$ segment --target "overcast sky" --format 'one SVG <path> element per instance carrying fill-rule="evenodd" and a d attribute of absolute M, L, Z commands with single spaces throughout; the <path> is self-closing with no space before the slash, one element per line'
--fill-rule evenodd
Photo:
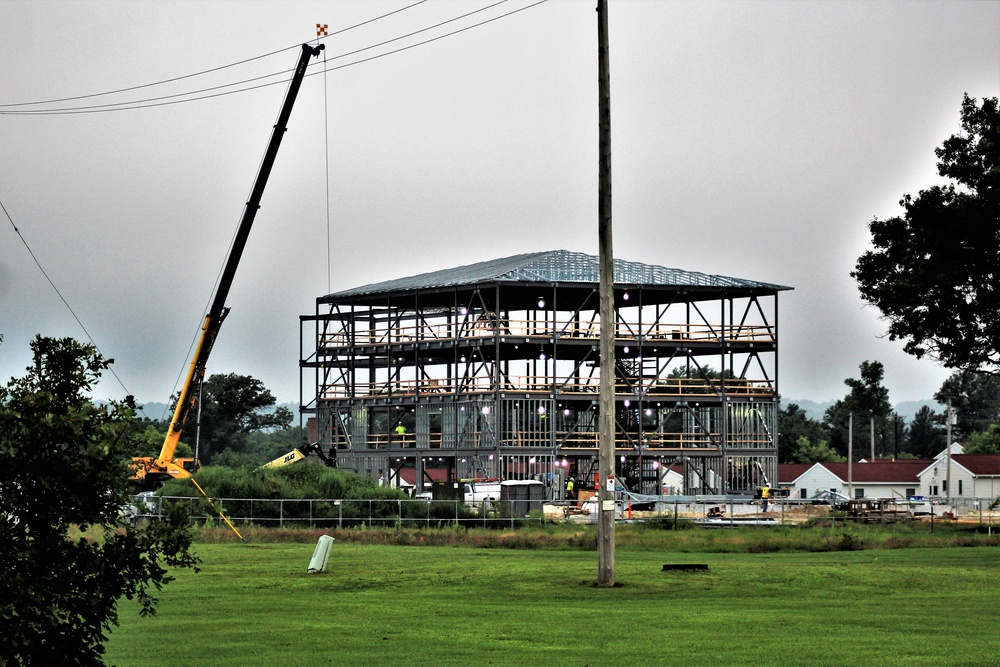
<path fill-rule="evenodd" d="M 330 25 L 323 60 L 330 72 L 306 78 L 227 304 L 232 307 L 209 364 L 209 373 L 234 372 L 258 377 L 283 401 L 299 400 L 299 315 L 313 313 L 317 296 L 349 287 L 518 253 L 561 249 L 597 254 L 597 32 L 594 0 L 513 1 L 376 48 L 359 51 L 488 6 L 490 2 L 432 0 L 351 29 L 414 2 L 133 2 L 0 0 L 0 200 L 43 268 L 138 401 L 165 402 L 176 389 L 286 90 L 284 83 L 180 104 L 177 95 L 291 69 L 302 42 L 314 40 L 316 22 Z M 887 325 L 861 299 L 849 272 L 869 244 L 868 221 L 898 214 L 900 197 L 938 183 L 933 150 L 958 129 L 962 93 L 979 98 L 1000 94 L 1000 3 L 983 1 L 779 2 L 669 2 L 610 0 L 614 253 L 621 259 L 792 286 L 780 295 L 780 391 L 786 398 L 822 401 L 843 397 L 863 360 L 882 361 L 892 402 L 930 398 L 949 373 L 929 361 L 916 361 L 883 336 Z M 0 211 L 0 382 L 23 373 L 33 335 L 87 337 Z M 11 115 L 15 111 L 74 108 L 155 98 L 142 109 L 47 115 Z M 214 72 L 115 95 L 18 106 L 142 86 L 218 68 Z M 385 57 L 369 58 L 523 8 L 520 12 Z M 109 374 L 96 391 L 99 398 L 121 398 L 127 391 Z"/>

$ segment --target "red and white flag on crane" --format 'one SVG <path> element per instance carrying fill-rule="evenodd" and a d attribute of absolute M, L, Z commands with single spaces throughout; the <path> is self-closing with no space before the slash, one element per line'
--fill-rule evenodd
<path fill-rule="evenodd" d="M 322 37 L 328 36 L 328 24 L 322 24 L 316 23 L 317 38 Z"/>

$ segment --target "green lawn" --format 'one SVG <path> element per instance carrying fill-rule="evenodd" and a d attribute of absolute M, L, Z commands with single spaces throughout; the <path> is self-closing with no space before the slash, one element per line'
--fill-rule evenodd
<path fill-rule="evenodd" d="M 617 588 L 596 589 L 597 553 L 571 550 L 511 550 L 462 547 L 361 545 L 336 542 L 325 574 L 306 574 L 314 544 L 198 544 L 202 572 L 183 571 L 162 591 L 160 612 L 154 619 L 140 619 L 131 604 L 122 605 L 121 622 L 108 643 L 108 662 L 119 665 L 214 665 L 357 665 L 377 667 L 404 665 L 543 665 L 772 666 L 1000 665 L 1000 551 L 995 547 L 957 547 L 810 553 L 689 553 L 619 550 L 616 557 Z M 708 563 L 706 573 L 662 572 L 664 563 Z"/>

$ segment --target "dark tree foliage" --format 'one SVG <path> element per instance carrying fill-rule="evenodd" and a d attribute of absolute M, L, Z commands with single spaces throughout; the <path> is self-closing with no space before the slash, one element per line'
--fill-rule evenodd
<path fill-rule="evenodd" d="M 789 462 L 798 463 L 836 462 L 843 462 L 845 459 L 837 454 L 837 452 L 830 447 L 825 440 L 812 441 L 807 436 L 801 436 L 797 442 Z"/>
<path fill-rule="evenodd" d="M 950 400 L 954 414 L 953 437 L 960 439 L 968 438 L 974 433 L 984 431 L 992 424 L 1000 424 L 1000 376 L 971 372 L 964 373 L 956 372 L 946 379 L 934 397 L 939 403 L 947 404 Z"/>
<path fill-rule="evenodd" d="M 879 361 L 865 361 L 860 365 L 861 379 L 847 378 L 844 382 L 850 389 L 850 393 L 827 409 L 824 415 L 823 424 L 830 438 L 829 445 L 842 456 L 847 456 L 849 440 L 852 433 L 850 427 L 853 414 L 853 439 L 855 459 L 871 456 L 871 424 L 874 419 L 875 433 L 875 453 L 877 457 L 892 456 L 897 450 L 895 416 L 888 398 L 888 391 L 882 384 L 885 369 Z"/>
<path fill-rule="evenodd" d="M 293 420 L 292 412 L 283 406 L 270 410 L 276 403 L 275 397 L 257 378 L 230 373 L 211 375 L 204 383 L 202 400 L 199 457 L 204 463 L 209 463 L 216 456 L 226 451 L 241 454 L 246 452 L 249 444 L 248 435 L 253 432 L 271 428 L 287 428 Z M 187 424 L 187 439 L 193 443 L 194 424 Z"/>
<path fill-rule="evenodd" d="M 996 424 L 991 424 L 986 430 L 973 433 L 969 438 L 965 446 L 964 453 L 969 454 L 1000 454 L 1000 427 Z"/>
<path fill-rule="evenodd" d="M 794 403 L 778 409 L 778 431 L 779 435 L 778 452 L 778 459 L 780 463 L 788 463 L 797 461 L 796 453 L 799 448 L 799 440 L 804 437 L 811 443 L 817 443 L 824 441 L 827 437 L 822 425 L 818 420 L 810 418 L 802 408 Z"/>
<path fill-rule="evenodd" d="M 905 351 L 921 359 L 925 354 L 952 369 L 1000 373 L 1000 152 L 1000 112 L 996 98 L 985 98 L 980 106 L 966 94 L 961 107 L 962 133 L 949 138 L 936 150 L 939 174 L 955 182 L 921 191 L 915 198 L 906 194 L 899 204 L 905 209 L 904 216 L 872 221 L 869 226 L 874 249 L 861 255 L 851 276 L 857 280 L 862 297 L 878 308 L 889 323 L 889 339 L 905 341 Z"/>
<path fill-rule="evenodd" d="M 254 432 L 249 435 L 248 452 L 253 454 L 258 462 L 265 462 L 270 461 L 306 443 L 307 437 L 306 430 L 299 426 L 292 426 L 284 429 L 270 430 Z"/>
<path fill-rule="evenodd" d="M 120 403 L 96 406 L 86 395 L 109 364 L 92 347 L 73 340 L 37 337 L 32 343 L 34 361 L 23 378 L 13 379 L 0 390 L 0 653 L 0 665 L 101 665 L 107 631 L 117 623 L 119 598 L 138 599 L 141 614 L 153 614 L 157 603 L 155 592 L 172 579 L 165 568 L 194 566 L 198 560 L 189 552 L 191 541 L 184 516 L 175 516 L 172 521 L 140 529 L 126 524 L 123 511 L 130 500 L 127 484 L 130 458 L 136 450 L 135 405 L 131 397 Z M 87 536 L 72 540 L 71 530 Z"/>
<path fill-rule="evenodd" d="M 932 458 L 945 449 L 947 442 L 943 416 L 934 412 L 929 406 L 922 406 L 917 412 L 907 431 L 907 443 L 906 450 L 918 458 Z"/>

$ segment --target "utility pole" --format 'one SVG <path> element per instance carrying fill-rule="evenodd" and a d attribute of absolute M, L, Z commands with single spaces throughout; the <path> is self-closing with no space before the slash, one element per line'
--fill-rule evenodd
<path fill-rule="evenodd" d="M 848 464 L 847 468 L 848 472 L 848 496 L 849 500 L 853 498 L 853 472 L 852 468 L 853 462 L 853 412 L 851 412 L 849 416 L 849 428 L 848 451 Z"/>
<path fill-rule="evenodd" d="M 870 459 L 872 463 L 876 460 L 875 449 L 875 441 L 874 418 L 873 412 L 870 416 L 870 445 L 871 457 Z"/>
<path fill-rule="evenodd" d="M 952 457 L 951 453 L 952 445 L 952 423 L 953 419 L 952 408 L 952 401 L 950 397 L 948 402 L 947 421 L 946 464 L 946 478 L 945 483 L 946 499 L 949 505 L 951 504 L 952 488 L 951 471 L 952 473 Z"/>
<path fill-rule="evenodd" d="M 611 588 L 615 583 L 615 490 L 614 467 L 615 437 L 615 359 L 614 338 L 616 323 L 614 308 L 613 279 L 611 159 L 610 138 L 610 90 L 607 0 L 598 0 L 599 122 L 599 299 L 600 313 L 599 462 L 598 498 L 599 502 L 598 586 Z"/>

